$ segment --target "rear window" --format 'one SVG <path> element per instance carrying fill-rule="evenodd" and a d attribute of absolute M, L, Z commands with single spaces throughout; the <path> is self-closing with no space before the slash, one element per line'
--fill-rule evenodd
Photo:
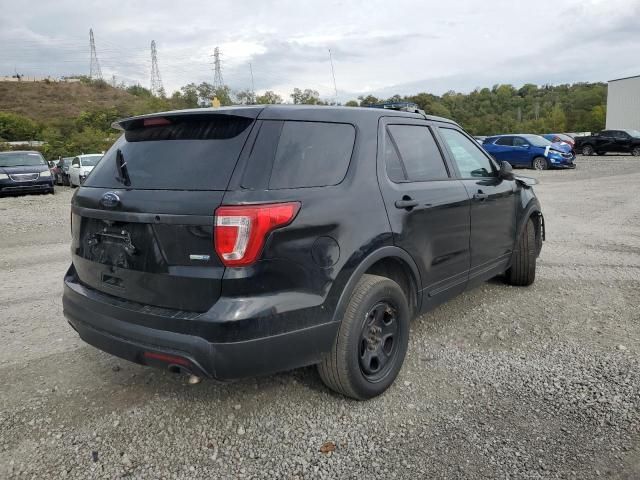
<path fill-rule="evenodd" d="M 346 175 L 355 142 L 355 128 L 349 124 L 314 122 L 284 121 L 263 121 L 251 153 L 242 181 L 242 187 L 256 189 L 280 189 L 327 186 L 339 184 Z"/>
<path fill-rule="evenodd" d="M 254 119 L 229 115 L 209 115 L 197 114 L 154 119 L 139 119 L 127 124 L 127 129 L 98 163 L 83 185 L 88 187 L 123 188 L 122 175 L 118 168 L 118 151 L 120 151 L 130 182 L 130 188 L 137 189 L 194 190 L 225 190 L 249 131 Z"/>

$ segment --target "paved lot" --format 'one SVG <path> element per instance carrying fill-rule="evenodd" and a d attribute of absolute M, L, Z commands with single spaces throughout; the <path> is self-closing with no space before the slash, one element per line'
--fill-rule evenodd
<path fill-rule="evenodd" d="M 534 287 L 513 289 L 495 279 L 413 322 L 408 358 L 396 384 L 382 397 L 362 404 L 330 393 L 311 368 L 223 386 L 208 382 L 188 387 L 182 377 L 124 362 L 84 345 L 62 317 L 61 280 L 68 263 L 70 189 L 59 189 L 55 196 L 25 196 L 0 200 L 0 478 L 364 478 L 597 478 L 640 478 L 640 158 L 607 156 L 579 158 L 576 171 L 519 172 L 542 179 L 537 189 L 545 211 L 548 233 Z M 335 442 L 336 450 L 329 454 L 318 451 L 325 441 Z"/>

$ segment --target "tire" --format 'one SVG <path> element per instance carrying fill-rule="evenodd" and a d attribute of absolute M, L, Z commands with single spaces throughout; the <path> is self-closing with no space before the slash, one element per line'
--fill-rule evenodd
<path fill-rule="evenodd" d="M 536 170 L 545 170 L 549 168 L 548 160 L 546 158 L 538 156 L 533 159 L 532 164 L 532 168 Z"/>
<path fill-rule="evenodd" d="M 518 286 L 528 286 L 534 283 L 535 279 L 536 264 L 536 260 L 538 252 L 538 246 L 536 242 L 535 228 L 532 219 L 529 218 L 518 241 L 517 247 L 513 254 L 512 263 L 511 267 L 506 271 L 506 282 L 511 285 Z"/>
<path fill-rule="evenodd" d="M 385 277 L 365 274 L 358 282 L 348 304 L 332 349 L 318 366 L 319 375 L 327 387 L 346 396 L 360 400 L 368 399 L 381 394 L 393 383 L 401 368 L 407 351 L 410 316 L 410 310 L 405 294 L 397 283 Z"/>
<path fill-rule="evenodd" d="M 55 189 L 53 186 L 48 193 L 52 195 L 56 194 L 55 193 Z"/>
<path fill-rule="evenodd" d="M 640 146 L 635 146 L 631 151 L 631 155 L 636 156 L 640 156 Z"/>
<path fill-rule="evenodd" d="M 589 156 L 594 154 L 594 148 L 590 145 L 587 144 L 582 147 L 582 154 L 586 156 Z"/>

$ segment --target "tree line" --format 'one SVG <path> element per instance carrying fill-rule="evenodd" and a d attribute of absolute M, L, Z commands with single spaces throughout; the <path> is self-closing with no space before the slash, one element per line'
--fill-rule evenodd
<path fill-rule="evenodd" d="M 428 93 L 380 98 L 371 95 L 363 96 L 345 102 L 344 106 L 353 107 L 388 102 L 413 102 L 428 114 L 454 119 L 473 135 L 486 135 L 502 133 L 543 133 L 597 131 L 605 126 L 607 85 L 603 83 L 577 83 L 558 85 L 542 85 L 526 84 L 519 88 L 506 84 L 475 90 L 469 93 L 448 92 L 440 96 Z M 38 123 L 25 116 L 7 112 L 0 112 L 0 150 L 9 148 L 2 141 L 41 140 L 47 143 L 39 148 L 49 159 L 61 156 L 72 156 L 84 152 L 98 152 L 106 150 L 119 135 L 110 125 L 119 118 L 159 111 L 210 106 L 214 98 L 223 106 L 238 104 L 276 104 L 285 103 L 319 105 L 329 105 L 315 90 L 295 88 L 286 99 L 272 91 L 256 94 L 249 90 L 232 91 L 228 86 L 217 87 L 207 82 L 187 84 L 170 96 L 155 96 L 147 89 L 138 85 L 117 87 L 138 98 L 135 107 L 123 103 L 107 108 L 87 109 L 75 118 L 54 119 Z M 84 78 L 84 82 L 97 89 L 114 88 L 101 81 L 94 81 Z"/>

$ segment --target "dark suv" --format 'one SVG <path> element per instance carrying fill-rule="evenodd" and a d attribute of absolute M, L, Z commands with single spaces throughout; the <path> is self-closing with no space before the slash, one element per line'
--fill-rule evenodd
<path fill-rule="evenodd" d="M 122 120 L 116 125 L 124 132 L 72 198 L 72 264 L 64 279 L 64 314 L 86 343 L 128 360 L 222 381 L 316 364 L 327 386 L 350 397 L 365 399 L 380 394 L 395 380 L 405 357 L 411 318 L 500 273 L 513 285 L 531 285 L 545 230 L 540 205 L 532 190 L 533 180 L 514 176 L 508 164 L 497 165 L 455 122 L 421 114 L 371 108 L 271 106 L 168 112 Z"/>

